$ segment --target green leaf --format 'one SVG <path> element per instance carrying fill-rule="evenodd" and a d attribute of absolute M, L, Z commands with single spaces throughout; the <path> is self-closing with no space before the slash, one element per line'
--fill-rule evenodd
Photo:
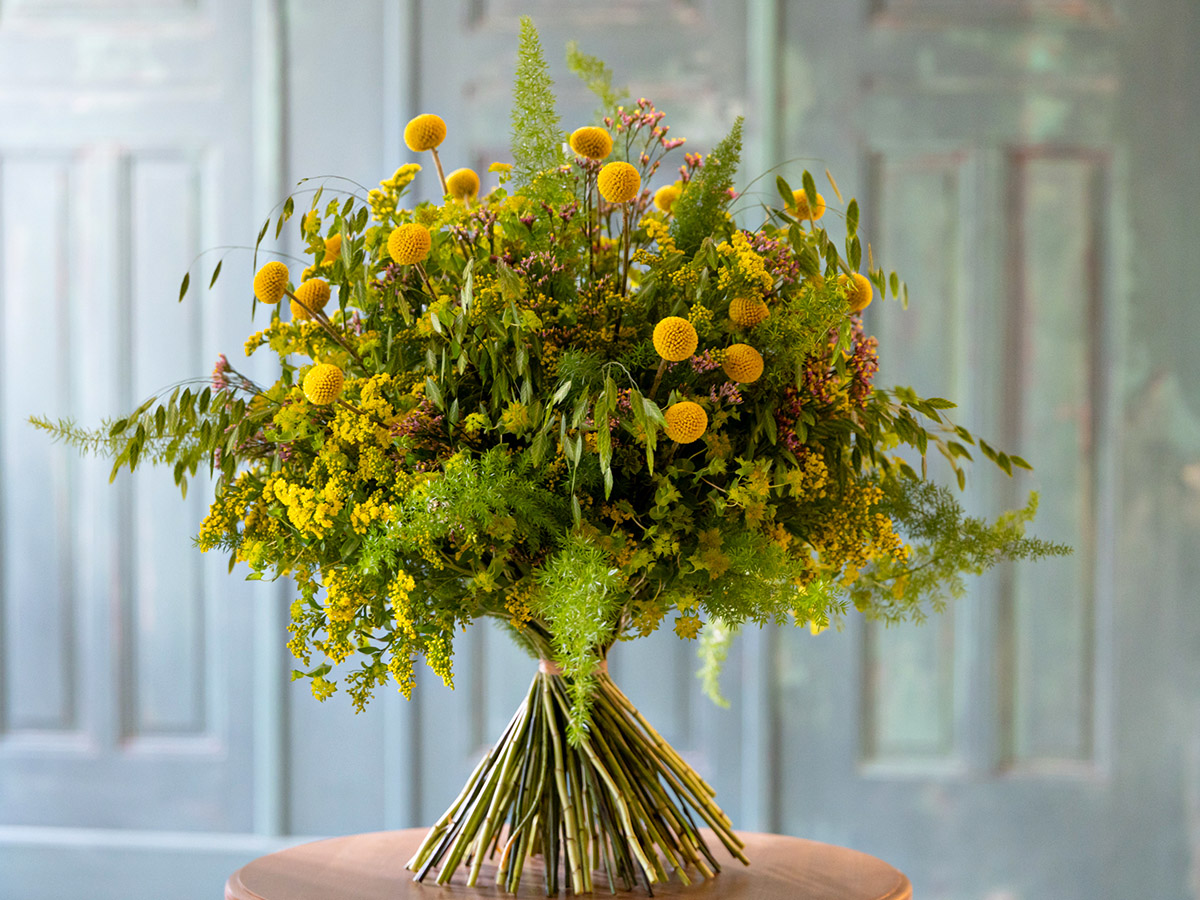
<path fill-rule="evenodd" d="M 427 377 L 425 383 L 425 394 L 438 409 L 444 409 L 444 401 L 441 389 L 435 381 L 431 377 Z"/>
<path fill-rule="evenodd" d="M 856 235 L 859 219 L 859 206 L 856 199 L 852 199 L 849 204 L 846 211 L 846 225 L 848 238 Z"/>
<path fill-rule="evenodd" d="M 785 208 L 789 208 L 794 205 L 794 193 L 787 181 L 781 176 L 777 175 L 776 180 L 777 191 L 783 200 Z"/>
<path fill-rule="evenodd" d="M 214 269 L 210 280 L 209 287 L 210 291 L 212 289 L 221 271 L 223 259 L 218 261 Z"/>
<path fill-rule="evenodd" d="M 178 302 L 182 302 L 190 284 L 190 273 L 185 272 L 180 287 L 178 299 Z"/>
<path fill-rule="evenodd" d="M 556 405 L 566 398 L 572 386 L 572 382 L 569 378 L 558 388 L 551 401 L 551 406 Z"/>
<path fill-rule="evenodd" d="M 802 177 L 803 186 L 806 197 L 810 203 L 815 203 L 815 199 L 818 193 L 813 177 L 808 170 L 804 170 Z"/>

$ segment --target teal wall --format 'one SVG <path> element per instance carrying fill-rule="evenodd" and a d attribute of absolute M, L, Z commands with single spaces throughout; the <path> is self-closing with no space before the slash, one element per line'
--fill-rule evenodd
<path fill-rule="evenodd" d="M 882 380 L 960 399 L 964 425 L 1035 461 L 1038 471 L 1015 482 L 983 475 L 968 488 L 972 508 L 993 512 L 1034 488 L 1043 494 L 1042 533 L 1077 546 L 1074 558 L 982 578 L 951 612 L 923 628 L 876 629 L 852 619 L 841 633 L 755 632 L 741 636 L 727 667 L 728 711 L 703 701 L 693 678 L 695 649 L 667 634 L 616 649 L 611 665 L 618 682 L 713 785 L 737 826 L 849 844 L 905 869 L 921 898 L 1008 900 L 1200 897 L 1200 365 L 1193 257 L 1200 190 L 1200 8 L 1191 0 L 853 0 L 622 0 L 615 2 L 216 0 L 0 0 L 0 823 L 0 898 L 216 897 L 231 869 L 268 850 L 314 836 L 417 825 L 436 817 L 522 695 L 530 663 L 487 627 L 461 639 L 454 694 L 427 678 L 411 704 L 389 694 L 357 717 L 337 698 L 321 705 L 287 679 L 285 590 L 241 581 L 190 548 L 204 490 L 180 504 L 163 472 L 106 484 L 107 466 L 50 446 L 22 423 L 33 412 L 97 420 L 241 347 L 249 255 L 230 254 L 216 290 L 175 305 L 180 273 L 207 246 L 252 243 L 264 215 L 299 178 L 336 172 L 370 185 L 410 158 L 400 134 L 411 114 L 435 110 L 450 124 L 443 160 L 480 169 L 506 154 L 508 93 L 519 14 L 535 15 L 557 79 L 564 123 L 582 123 L 594 105 L 557 56 L 568 38 L 608 60 L 635 95 L 652 98 L 690 150 L 708 150 L 738 113 L 748 117 L 747 174 L 832 170 L 846 197 L 858 196 L 875 258 L 908 277 L 912 309 L 871 309 L 867 326 L 882 338 Z"/>

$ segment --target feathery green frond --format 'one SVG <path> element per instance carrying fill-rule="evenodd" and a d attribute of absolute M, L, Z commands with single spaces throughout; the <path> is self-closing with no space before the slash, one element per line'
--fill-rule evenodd
<path fill-rule="evenodd" d="M 565 138 L 556 109 L 556 100 L 541 43 L 535 26 L 529 17 L 521 17 L 517 67 L 513 91 L 512 126 L 513 185 L 517 188 L 527 187 L 563 162 L 562 146 Z"/>
<path fill-rule="evenodd" d="M 722 229 L 726 208 L 730 201 L 729 192 L 739 165 L 742 144 L 743 118 L 739 116 L 728 134 L 705 159 L 705 164 L 687 185 L 675 204 L 672 231 L 678 249 L 688 255 L 695 254 L 705 238 L 714 235 Z"/>
<path fill-rule="evenodd" d="M 610 68 L 598 57 L 584 53 L 578 49 L 578 42 L 573 40 L 567 43 L 566 54 L 568 68 L 583 81 L 588 89 L 600 99 L 600 107 L 597 112 L 599 117 L 610 114 L 614 108 L 630 95 L 627 88 L 615 89 L 612 84 L 613 74 Z"/>

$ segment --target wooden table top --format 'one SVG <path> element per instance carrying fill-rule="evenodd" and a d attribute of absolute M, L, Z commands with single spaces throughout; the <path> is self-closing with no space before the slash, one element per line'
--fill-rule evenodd
<path fill-rule="evenodd" d="M 476 888 L 465 887 L 466 866 L 461 867 L 447 886 L 438 887 L 432 874 L 425 884 L 415 882 L 404 866 L 424 836 L 424 828 L 354 835 L 315 842 L 263 856 L 233 873 L 225 887 L 225 900 L 419 900 L 497 900 L 506 896 L 494 885 L 495 865 L 484 865 Z M 723 868 L 715 879 L 699 880 L 686 887 L 676 880 L 653 886 L 655 897 L 719 898 L 745 900 L 911 900 L 912 888 L 906 876 L 880 859 L 849 849 L 780 835 L 741 833 L 752 866 L 746 867 L 732 859 L 710 832 L 705 835 Z M 529 860 L 522 875 L 520 897 L 544 897 L 540 859 Z M 608 894 L 607 878 L 601 873 L 595 882 L 597 897 Z M 641 887 L 630 896 L 646 896 Z"/>

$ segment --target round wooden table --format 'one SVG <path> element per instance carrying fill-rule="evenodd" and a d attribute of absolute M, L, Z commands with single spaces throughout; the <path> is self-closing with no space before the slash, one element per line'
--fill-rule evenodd
<path fill-rule="evenodd" d="M 310 843 L 261 857 L 233 873 L 225 888 L 226 900 L 423 900 L 472 900 L 485 897 L 496 900 L 505 896 L 494 884 L 495 866 L 484 865 L 476 888 L 465 887 L 465 867 L 461 867 L 449 884 L 439 888 L 432 877 L 418 884 L 404 867 L 425 834 L 424 828 L 348 836 Z M 911 900 L 912 890 L 907 877 L 883 861 L 855 850 L 779 835 L 744 833 L 745 853 L 753 865 L 746 867 L 729 857 L 712 834 L 705 835 L 723 867 L 715 879 L 695 881 L 687 888 L 675 880 L 653 886 L 654 895 L 731 900 Z M 545 896 L 539 859 L 528 862 L 522 876 L 520 895 L 531 899 Z M 608 893 L 607 879 L 601 873 L 595 883 L 597 896 Z M 644 887 L 633 893 L 645 897 Z"/>

